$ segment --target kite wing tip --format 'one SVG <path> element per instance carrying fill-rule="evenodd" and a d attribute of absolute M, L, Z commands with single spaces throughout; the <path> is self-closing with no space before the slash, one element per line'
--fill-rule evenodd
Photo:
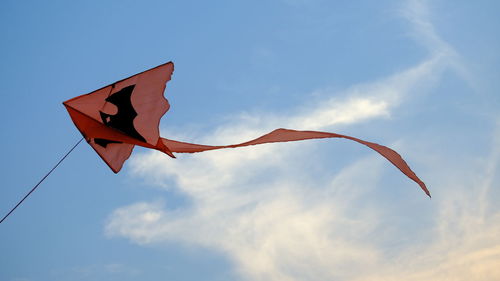
<path fill-rule="evenodd" d="M 171 65 L 172 67 L 172 73 L 175 69 L 175 66 L 173 62 L 174 61 L 169 61 L 164 64 L 165 65 Z"/>

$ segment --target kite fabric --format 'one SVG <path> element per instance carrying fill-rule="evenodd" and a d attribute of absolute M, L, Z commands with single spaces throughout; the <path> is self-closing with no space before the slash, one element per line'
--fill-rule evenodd
<path fill-rule="evenodd" d="M 171 61 L 156 67 L 111 84 L 88 94 L 76 97 L 63 103 L 74 123 L 89 144 L 116 174 L 120 171 L 124 163 L 130 156 L 135 145 L 141 146 L 161 151 L 174 158 L 174 153 L 193 153 L 226 148 L 234 148 L 260 144 L 327 138 L 342 138 L 354 141 L 369 147 L 377 152 L 387 159 L 403 173 L 418 184 L 425 193 L 430 197 L 430 193 L 424 184 L 397 152 L 385 146 L 344 135 L 326 132 L 312 131 L 301 131 L 285 129 L 277 129 L 267 134 L 252 140 L 238 144 L 215 146 L 196 144 L 161 138 L 159 134 L 159 125 L 161 117 L 167 112 L 170 106 L 163 94 L 167 83 L 170 79 L 175 67 Z"/>

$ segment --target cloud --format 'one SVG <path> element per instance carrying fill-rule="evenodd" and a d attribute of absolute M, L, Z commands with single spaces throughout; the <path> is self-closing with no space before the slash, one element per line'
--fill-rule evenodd
<path fill-rule="evenodd" d="M 373 163 L 374 158 L 370 157 L 345 168 L 342 172 L 319 188 L 307 182 L 296 182 L 296 177 L 277 181 L 273 184 L 264 181 L 260 184 L 241 182 L 236 179 L 225 184 L 216 184 L 207 187 L 196 184 L 186 183 L 182 186 L 194 202 L 192 209 L 179 211 L 166 208 L 162 202 L 141 202 L 118 209 L 111 215 L 106 231 L 110 236 L 125 236 L 140 244 L 159 243 L 170 241 L 178 241 L 220 251 L 239 264 L 239 271 L 250 280 L 296 280 L 297 274 L 304 274 L 305 279 L 312 279 L 319 274 L 327 277 L 344 270 L 342 264 L 372 264 L 377 255 L 371 246 L 359 239 L 363 233 L 369 233 L 375 225 L 374 212 L 368 214 L 369 208 L 361 211 L 343 202 L 347 197 L 356 198 L 356 189 L 369 188 L 378 176 L 377 170 Z M 344 196 L 342 190 L 352 190 L 349 196 Z M 359 218 L 346 215 L 350 213 L 358 213 Z M 200 176 L 204 173 L 200 169 L 195 176 Z M 289 174 L 290 170 L 282 173 Z M 332 267 L 332 263 L 339 266 Z M 361 219 L 371 218 L 366 221 Z"/>
<path fill-rule="evenodd" d="M 377 161 L 375 156 L 360 160 L 345 168 L 331 180 L 309 182 L 296 177 L 258 184 L 235 180 L 223 185 L 215 184 L 204 189 L 196 184 L 182 186 L 193 202 L 192 207 L 180 210 L 171 210 L 161 201 L 136 203 L 116 210 L 111 216 L 106 230 L 108 235 L 126 237 L 140 244 L 151 244 L 175 241 L 221 252 L 238 265 L 238 270 L 245 280 L 374 280 L 494 280 L 500 276 L 496 266 L 500 260 L 500 212 L 485 213 L 489 202 L 488 197 L 494 177 L 498 175 L 498 152 L 492 153 L 486 164 L 488 168 L 479 177 L 486 176 L 482 185 L 472 186 L 461 177 L 447 184 L 456 188 L 433 200 L 439 207 L 437 217 L 429 229 L 421 229 L 416 241 L 398 247 L 396 253 L 384 251 L 384 246 L 388 241 L 399 240 L 407 234 L 402 230 L 387 234 L 383 229 L 386 212 L 378 206 L 363 206 L 364 197 L 376 187 L 383 161 Z M 477 194 L 483 190 L 487 193 L 475 200 L 463 194 Z M 295 168 L 289 166 L 281 175 L 288 174 Z M 427 177 L 440 177 L 438 173 Z"/>
<path fill-rule="evenodd" d="M 337 125 L 349 125 L 369 121 L 376 118 L 386 118 L 390 116 L 390 112 L 410 96 L 414 96 L 426 92 L 435 85 L 443 71 L 446 70 L 447 60 L 441 57 L 433 57 L 413 67 L 380 80 L 368 83 L 363 83 L 353 86 L 346 90 L 341 92 L 328 94 L 328 90 L 319 91 L 321 96 L 335 96 L 309 108 L 307 112 L 298 116 L 288 117 L 291 121 L 290 126 L 315 130 L 330 128 Z M 345 97 L 344 99 L 339 99 L 338 96 Z"/>
<path fill-rule="evenodd" d="M 429 0 L 409 0 L 404 2 L 403 2 L 400 13 L 410 24 L 412 31 L 410 34 L 414 41 L 420 44 L 428 50 L 431 57 L 443 60 L 449 68 L 453 69 L 470 87 L 477 88 L 473 75 L 468 71 L 462 59 L 455 49 L 438 35 L 432 22 L 432 17 L 434 16 L 429 9 Z"/>
<path fill-rule="evenodd" d="M 366 273 L 362 276 L 353 280 L 478 280 L 497 280 L 500 276 L 498 265 L 500 261 L 500 210 L 497 205 L 491 208 L 496 201 L 493 188 L 500 171 L 498 164 L 500 158 L 499 147 L 500 136 L 497 125 L 497 131 L 492 137 L 492 146 L 488 151 L 489 157 L 482 163 L 477 166 L 462 165 L 459 173 L 469 176 L 449 179 L 445 193 L 438 201 L 439 207 L 437 217 L 429 231 L 420 231 L 429 236 L 421 238 L 423 243 L 416 243 L 408 247 L 395 257 L 381 261 L 378 270 Z M 433 177 L 444 177 L 436 172 Z M 390 263 L 391 259 L 398 263 Z"/>
<path fill-rule="evenodd" d="M 429 202 L 423 196 L 404 202 L 386 202 L 376 194 L 389 187 L 382 176 L 388 164 L 373 153 L 353 159 L 332 175 L 333 160 L 307 157 L 316 149 L 318 142 L 276 144 L 182 156 L 174 162 L 160 153 L 150 152 L 137 155 L 130 161 L 133 175 L 150 180 L 167 189 L 174 189 L 188 199 L 184 206 L 173 208 L 161 200 L 139 202 L 116 209 L 107 220 L 105 232 L 110 237 L 125 237 L 138 244 L 160 244 L 175 241 L 220 252 L 233 262 L 242 280 L 494 280 L 499 278 L 500 244 L 500 210 L 491 207 L 492 187 L 498 175 L 499 142 L 500 134 L 496 133 L 495 142 L 485 155 L 489 155 L 484 162 L 464 163 L 450 163 L 445 152 L 436 149 L 431 153 L 436 159 L 426 177 L 440 186 L 434 199 Z M 183 137 L 202 143 L 233 143 L 250 139 L 277 127 L 320 130 L 352 125 L 390 117 L 393 110 L 404 105 L 412 96 L 425 94 L 438 84 L 445 71 L 452 70 L 461 75 L 462 63 L 453 48 L 438 36 L 430 20 L 431 15 L 425 1 L 408 1 L 403 14 L 412 25 L 415 38 L 429 50 L 429 57 L 419 64 L 380 80 L 355 85 L 343 91 L 332 93 L 328 88 L 319 92 L 321 97 L 336 96 L 300 108 L 293 114 L 279 116 L 271 113 L 250 117 L 245 114 L 207 134 Z M 426 219 L 413 207 L 432 208 L 436 215 Z M 454 167 L 456 177 L 448 176 L 439 171 L 444 166 Z M 413 230 L 404 229 L 404 224 L 390 225 L 406 219 L 411 225 L 422 224 Z M 403 148 L 406 140 L 393 140 Z M 416 155 L 417 161 L 426 156 Z M 397 205 L 397 214 L 391 213 Z"/>
<path fill-rule="evenodd" d="M 410 25 L 413 31 L 412 35 L 415 41 L 419 43 L 429 51 L 431 55 L 457 56 L 457 55 L 453 48 L 446 42 L 439 37 L 431 20 L 431 13 L 429 10 L 429 5 L 427 0 L 411 0 L 409 1 L 405 1 L 401 10 L 401 15 L 412 25 Z"/>

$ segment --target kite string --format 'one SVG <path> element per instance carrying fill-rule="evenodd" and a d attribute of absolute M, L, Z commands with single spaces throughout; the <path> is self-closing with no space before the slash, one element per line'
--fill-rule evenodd
<path fill-rule="evenodd" d="M 31 193 L 35 191 L 38 186 L 52 173 L 67 156 L 79 145 L 84 138 L 82 137 L 59 161 L 40 181 L 17 203 L 0 221 L 1 224 L 18 206 L 31 194 Z"/>

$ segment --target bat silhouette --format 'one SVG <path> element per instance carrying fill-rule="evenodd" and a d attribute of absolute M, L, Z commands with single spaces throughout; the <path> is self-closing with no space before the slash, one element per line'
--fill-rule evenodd
<path fill-rule="evenodd" d="M 133 121 L 137 115 L 137 113 L 134 108 L 131 101 L 131 95 L 136 85 L 131 85 L 126 87 L 125 87 L 106 98 L 105 101 L 109 102 L 117 107 L 117 113 L 113 115 L 100 111 L 99 111 L 102 121 L 107 126 L 119 130 L 127 135 L 142 141 L 146 141 L 143 136 L 138 133 L 134 126 Z M 105 148 L 110 143 L 121 143 L 121 142 L 102 139 L 94 139 L 95 143 Z"/>

